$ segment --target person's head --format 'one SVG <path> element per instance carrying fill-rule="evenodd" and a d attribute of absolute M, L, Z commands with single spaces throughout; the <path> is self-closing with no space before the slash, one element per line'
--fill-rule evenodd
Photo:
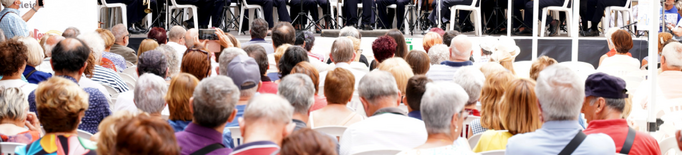
<path fill-rule="evenodd" d="M 154 27 L 148 32 L 147 37 L 148 39 L 152 39 L 154 40 L 159 44 L 166 44 L 167 42 L 167 38 L 166 31 L 164 28 L 158 27 Z"/>
<path fill-rule="evenodd" d="M 275 24 L 275 25 L 272 29 L 272 35 L 271 37 L 275 48 L 279 47 L 280 45 L 287 44 L 294 44 L 295 42 L 295 30 L 292 25 L 288 22 L 279 22 Z"/>
<path fill-rule="evenodd" d="M 500 42 L 497 37 L 487 36 L 488 37 L 484 37 L 480 42 L 479 46 L 481 50 L 481 55 L 492 56 L 493 52 L 497 51 L 496 50 L 496 48 L 500 43 Z M 487 61 L 491 61 L 489 57 Z"/>
<path fill-rule="evenodd" d="M 294 107 L 284 98 L 278 95 L 272 94 L 262 94 L 257 98 L 253 98 L 247 104 L 242 118 L 239 119 L 240 130 L 245 140 L 249 140 L 251 135 L 270 136 L 265 138 L 279 145 L 283 139 L 292 132 L 295 126 L 292 122 L 292 118 L 294 111 Z M 257 133 L 260 131 L 264 131 L 268 133 Z M 269 130 L 263 130 L 258 128 L 266 128 Z"/>
<path fill-rule="evenodd" d="M 257 63 L 259 67 L 260 75 L 266 75 L 269 65 L 267 54 L 265 50 L 262 46 L 258 45 L 250 45 L 245 47 L 242 49 L 246 52 L 248 56 L 254 59 Z"/>
<path fill-rule="evenodd" d="M 408 110 L 413 111 L 420 111 L 421 100 L 422 100 L 424 92 L 426 91 L 426 84 L 430 82 L 432 82 L 424 75 L 415 75 L 409 79 L 407 83 L 403 101 L 405 103 L 404 104 L 408 105 Z"/>
<path fill-rule="evenodd" d="M 138 75 L 141 75 L 146 73 L 150 73 L 161 77 L 165 79 L 167 76 L 168 66 L 167 59 L 164 53 L 155 50 L 151 50 L 151 51 L 146 52 L 141 55 L 138 61 L 137 68 Z"/>
<path fill-rule="evenodd" d="M 460 35 L 454 38 L 453 39 L 450 48 L 450 61 L 456 61 L 460 62 L 464 61 L 468 61 L 471 56 L 473 52 L 472 47 L 472 43 L 470 39 L 466 36 L 464 35 Z"/>
<path fill-rule="evenodd" d="M 551 65 L 558 63 L 556 60 L 547 56 L 542 56 L 532 63 L 530 71 L 530 78 L 534 80 L 537 80 L 539 73 L 545 68 Z"/>
<path fill-rule="evenodd" d="M 164 54 L 168 70 L 167 73 L 168 77 L 172 77 L 178 74 L 178 73 L 180 69 L 180 63 L 177 57 L 178 57 L 176 50 L 172 47 L 166 44 L 161 45 L 152 51 L 159 51 L 163 53 Z M 138 59 L 138 67 L 140 63 Z"/>
<path fill-rule="evenodd" d="M 222 51 L 219 58 L 219 71 L 220 75 L 230 76 L 228 69 L 228 66 L 234 58 L 241 55 L 246 56 L 247 54 L 245 51 L 239 48 L 231 47 L 233 48 L 227 48 Z"/>
<path fill-rule="evenodd" d="M 195 42 L 198 41 L 198 35 L 199 37 L 198 30 L 195 28 L 191 28 L 193 29 L 190 29 L 185 32 L 184 41 L 186 47 L 189 48 L 194 48 Z"/>
<path fill-rule="evenodd" d="M 46 133 L 67 132 L 75 132 L 81 120 L 89 106 L 88 101 L 88 94 L 74 82 L 65 78 L 59 77 L 52 77 L 45 81 L 40 83 L 39 84 L 35 91 L 36 109 L 39 121 Z"/>
<path fill-rule="evenodd" d="M 353 48 L 353 44 L 351 40 L 347 38 L 341 38 L 336 39 L 333 43 L 330 54 L 330 58 L 333 62 L 337 63 L 342 62 L 351 62 L 355 57 L 355 52 Z"/>
<path fill-rule="evenodd" d="M 432 32 L 428 32 L 430 33 L 425 34 L 423 38 L 423 47 L 425 51 L 429 51 L 429 49 L 435 45 L 444 43 L 441 41 L 443 41 L 442 37 L 438 33 Z"/>
<path fill-rule="evenodd" d="M 390 58 L 388 59 L 387 59 L 378 66 L 377 69 L 384 71 L 390 72 L 393 76 L 395 79 L 397 83 L 396 83 L 401 92 L 401 94 L 405 94 L 405 88 L 407 84 L 408 79 L 412 77 L 414 75 L 410 66 L 406 61 L 401 58 Z"/>
<path fill-rule="evenodd" d="M 282 141 L 282 149 L 278 152 L 282 155 L 301 155 L 305 154 L 312 155 L 337 155 L 336 149 L 337 149 L 333 139 L 326 135 L 309 128 L 303 128 L 293 132 Z"/>
<path fill-rule="evenodd" d="M 112 33 L 112 32 L 106 29 L 103 29 L 99 28 L 95 30 L 97 31 L 96 32 L 100 34 L 101 38 L 104 40 L 105 46 L 105 51 L 109 51 L 110 48 L 114 45 L 115 41 L 115 37 Z"/>
<path fill-rule="evenodd" d="M 628 53 L 633 46 L 633 43 L 631 35 L 625 30 L 618 30 L 612 34 L 611 39 L 615 48 L 618 53 L 623 54 Z"/>
<path fill-rule="evenodd" d="M 451 44 L 452 39 L 457 36 L 461 34 L 461 33 L 455 30 L 449 30 L 451 31 L 446 31 L 443 36 L 443 44 L 447 45 L 449 47 Z"/>
<path fill-rule="evenodd" d="M 319 73 L 317 69 L 311 64 L 309 62 L 303 61 L 295 65 L 290 74 L 300 73 L 309 76 L 313 83 L 314 87 L 314 94 L 317 95 L 319 90 Z"/>
<path fill-rule="evenodd" d="M 658 51 L 659 55 L 661 54 L 664 47 L 665 43 L 673 38 L 672 34 L 667 32 L 662 32 L 658 34 Z"/>
<path fill-rule="evenodd" d="M 377 62 L 380 63 L 389 58 L 393 58 L 396 51 L 396 47 L 397 45 L 393 38 L 389 36 L 384 35 L 377 38 L 372 44 L 372 51 Z"/>
<path fill-rule="evenodd" d="M 511 81 L 517 78 L 509 72 L 497 72 L 488 77 L 485 79 L 485 83 L 481 91 L 480 101 L 482 106 L 481 117 L 481 125 L 485 128 L 497 130 L 502 130 L 504 129 L 500 121 L 498 113 L 499 102 L 501 101 L 507 87 L 510 81 Z"/>
<path fill-rule="evenodd" d="M 349 70 L 341 68 L 336 68 L 328 72 L 325 78 L 324 85 L 325 85 L 324 90 L 324 95 L 329 105 L 330 104 L 346 104 L 350 101 L 353 96 L 353 93 L 355 89 L 355 82 L 356 80 L 353 74 Z"/>
<path fill-rule="evenodd" d="M 251 27 L 249 31 L 250 34 L 252 39 L 264 39 L 267 35 L 267 33 L 269 26 L 266 20 L 261 18 L 258 18 L 251 22 Z"/>
<path fill-rule="evenodd" d="M 279 62 L 281 58 L 284 54 L 288 48 L 292 46 L 291 44 L 284 44 L 280 46 L 275 49 L 274 58 L 275 58 L 276 66 L 279 66 Z"/>
<path fill-rule="evenodd" d="M 112 27 L 111 31 L 115 37 L 115 44 L 117 44 L 123 46 L 127 46 L 129 42 L 129 33 L 125 25 L 121 24 L 118 24 L 113 27 Z"/>
<path fill-rule="evenodd" d="M 254 59 L 245 55 L 238 55 L 230 62 L 226 68 L 229 76 L 237 87 L 240 91 L 240 99 L 248 99 L 252 97 L 258 90 L 260 86 L 261 82 L 261 76 L 258 65 Z"/>
<path fill-rule="evenodd" d="M 389 107 L 395 107 L 399 105 L 401 93 L 400 89 L 398 89 L 395 78 L 388 72 L 379 70 L 375 70 L 367 74 L 360 79 L 357 90 L 364 108 L 367 116 L 373 115 L 375 111 L 382 108 Z"/>
<path fill-rule="evenodd" d="M 0 67 L 0 75 L 5 76 L 10 76 L 19 74 L 23 73 L 24 70 L 27 63 L 28 57 L 28 50 L 26 46 L 22 43 L 17 41 L 9 40 L 4 42 L 0 43 Z"/>
<path fill-rule="evenodd" d="M 27 99 L 25 98 L 25 94 L 20 88 L 12 87 L 8 87 L 0 86 L 0 120 L 11 122 L 21 122 L 22 126 L 26 118 L 28 112 L 29 106 Z"/>
<path fill-rule="evenodd" d="M 511 72 L 512 74 L 516 74 L 513 65 L 514 60 L 515 62 L 516 56 L 520 53 L 520 49 L 516 44 L 516 43 L 512 38 L 508 37 L 500 37 L 498 42 L 492 55 L 490 56 L 492 61 L 497 62 L 498 62 L 505 68 Z"/>
<path fill-rule="evenodd" d="M 353 37 L 347 36 L 348 37 L 344 37 L 350 39 L 352 43 L 353 51 L 355 52 L 355 56 L 356 55 L 359 55 L 354 58 L 353 61 L 358 62 L 361 57 L 361 56 L 358 56 L 360 55 L 361 55 L 363 50 L 360 49 L 361 41 L 358 39 Z"/>
<path fill-rule="evenodd" d="M 287 76 L 282 79 L 278 86 L 278 94 L 286 99 L 292 105 L 294 109 L 294 113 L 304 116 L 308 116 L 309 109 L 313 104 L 315 102 L 314 98 L 315 92 L 314 85 L 312 81 L 308 75 L 299 73 L 294 74 L 290 74 L 290 76 Z"/>
<path fill-rule="evenodd" d="M 296 40 L 298 43 L 299 39 L 303 42 L 303 45 L 305 45 L 301 47 L 304 47 L 309 53 L 314 45 L 315 37 L 313 33 L 309 31 L 301 31 L 302 33 L 299 37 L 298 35 Z"/>
<path fill-rule="evenodd" d="M 610 50 L 615 48 L 612 38 L 613 33 L 614 33 L 620 29 L 616 27 L 613 27 L 609 29 L 605 32 L 605 38 L 606 38 L 609 49 Z"/>
<path fill-rule="evenodd" d="M 204 127 L 213 128 L 223 127 L 227 122 L 231 122 L 236 115 L 237 111 L 235 107 L 239 99 L 240 93 L 238 87 L 234 85 L 231 78 L 224 76 L 214 76 L 201 81 L 194 90 L 193 95 L 189 102 L 192 111 L 193 123 Z"/>
<path fill-rule="evenodd" d="M 46 35 L 47 37 L 44 43 L 42 43 L 42 44 L 45 54 L 46 57 L 52 57 L 52 51 L 56 45 L 56 44 L 65 39 L 66 38 L 58 35 L 54 35 L 50 34 L 51 35 Z M 4 42 L 2 41 L 0 41 L 0 42 Z"/>
<path fill-rule="evenodd" d="M 144 53 L 150 50 L 152 50 L 160 46 L 159 45 L 154 39 L 144 39 L 140 44 L 140 45 L 137 51 L 138 57 Z"/>
<path fill-rule="evenodd" d="M 51 61 L 52 68 L 55 72 L 56 75 L 67 75 L 73 76 L 78 79 L 83 72 L 85 71 L 86 63 L 90 55 L 90 50 L 85 43 L 83 43 L 80 39 L 72 38 L 66 38 L 65 40 L 61 41 L 56 45 L 52 51 L 52 57 Z"/>
<path fill-rule="evenodd" d="M 163 97 L 168 91 L 168 86 L 163 78 L 153 74 L 147 73 L 142 74 L 136 82 L 136 86 L 134 90 L 134 102 L 136 107 L 142 111 L 151 114 L 160 114 L 164 108 L 166 103 Z"/>
<path fill-rule="evenodd" d="M 433 32 L 441 36 L 443 36 L 445 32 L 443 29 L 436 27 L 432 28 L 428 31 L 430 32 Z"/>
<path fill-rule="evenodd" d="M 393 38 L 397 45 L 395 49 L 395 57 L 399 57 L 404 58 L 408 53 L 408 48 L 404 37 L 401 31 L 397 29 L 391 29 L 385 34 L 388 36 L 392 38 Z"/>
<path fill-rule="evenodd" d="M 35 67 L 39 65 L 43 62 L 44 56 L 45 58 L 44 52 L 39 43 L 37 40 L 31 37 L 15 37 L 17 41 L 21 42 L 26 47 L 27 53 L 26 51 L 27 59 L 27 65 Z"/>
<path fill-rule="evenodd" d="M 522 79 L 515 79 L 510 82 L 502 101 L 499 104 L 498 112 L 501 122 L 506 130 L 513 135 L 524 133 L 532 132 L 540 128 L 542 123 L 540 119 L 540 114 L 536 96 L 534 91 L 535 85 L 535 81 L 528 79 Z"/>
<path fill-rule="evenodd" d="M 480 70 L 484 75 L 486 78 L 486 79 L 491 77 L 493 73 L 500 72 L 507 72 L 506 68 L 502 67 L 499 63 L 491 62 L 489 62 L 482 65 L 481 64 Z"/>
<path fill-rule="evenodd" d="M 67 30 L 66 28 L 62 34 L 63 37 L 70 38 L 74 38 L 79 36 L 80 34 L 80 32 L 78 28 L 74 27 L 68 27 Z"/>
<path fill-rule="evenodd" d="M 439 44 L 430 48 L 428 51 L 429 58 L 432 65 L 437 65 L 442 63 L 440 62 L 446 61 L 450 59 L 450 48 L 447 46 L 443 44 Z"/>
<path fill-rule="evenodd" d="M 185 33 L 187 32 L 183 27 L 179 26 L 173 26 L 168 33 L 168 37 L 169 41 L 179 43 L 177 44 L 183 45 L 185 41 Z"/>
<path fill-rule="evenodd" d="M 677 42 L 673 42 L 665 46 L 662 53 L 661 62 L 661 69 L 664 71 L 678 71 L 682 70 L 682 43 Z"/>
<path fill-rule="evenodd" d="M 464 128 L 463 122 L 469 114 L 464 110 L 464 106 L 468 99 L 466 92 L 458 85 L 449 81 L 443 81 L 439 82 L 435 82 L 426 84 L 426 91 L 425 91 L 421 102 L 420 109 L 426 130 L 429 135 L 440 134 L 444 134 L 453 140 L 457 139 Z"/>
<path fill-rule="evenodd" d="M 209 53 L 203 50 L 195 49 L 188 49 L 182 58 L 182 63 L 180 68 L 181 72 L 185 73 L 189 73 L 193 75 L 200 80 L 204 79 L 210 75 L 211 69 L 211 65 Z"/>
<path fill-rule="evenodd" d="M 357 29 L 351 26 L 347 26 L 343 28 L 339 31 L 339 37 L 344 37 L 348 36 L 353 37 L 357 39 L 361 39 L 361 35 Z"/>
<path fill-rule="evenodd" d="M 280 59 L 279 63 L 278 64 L 278 68 L 280 72 L 282 78 L 289 74 L 296 64 L 303 61 L 308 61 L 309 63 L 309 57 L 308 59 L 307 51 L 301 47 L 297 46 L 290 46 L 285 52 Z"/>
<path fill-rule="evenodd" d="M 117 129 L 130 120 L 136 116 L 125 110 L 121 110 L 123 111 L 118 111 L 107 117 L 102 120 L 98 126 L 99 134 L 99 138 L 97 141 L 97 151 L 96 149 L 97 154 L 110 154 L 115 147 L 116 141 Z"/>
<path fill-rule="evenodd" d="M 481 92 L 485 83 L 486 78 L 482 72 L 476 68 L 468 66 L 470 67 L 463 67 L 459 68 L 453 77 L 454 82 L 459 85 L 468 93 L 469 99 L 466 103 L 466 107 L 467 106 L 475 105 L 478 101 L 481 96 Z"/>
<path fill-rule="evenodd" d="M 166 94 L 164 98 L 168 106 L 170 113 L 169 120 L 173 120 L 192 121 L 192 113 L 190 110 L 190 106 L 189 101 L 195 89 L 199 82 L 197 78 L 190 74 L 185 73 L 181 73 L 172 78 Z"/>
<path fill-rule="evenodd" d="M 139 115 L 122 124 L 117 130 L 115 147 L 112 154 L 179 154 L 180 152 L 176 139 L 173 128 L 169 125 L 167 121 L 153 118 L 147 115 Z"/>
<path fill-rule="evenodd" d="M 596 73 L 589 75 L 585 82 L 585 98 L 582 105 L 581 113 L 584 113 L 586 121 L 589 122 L 594 120 L 617 119 L 612 117 L 613 115 L 620 116 L 624 111 L 628 96 L 627 94 L 626 83 L 623 79 L 603 73 Z"/>
<path fill-rule="evenodd" d="M 555 64 L 548 67 L 541 71 L 538 77 L 536 86 L 535 87 L 535 93 L 540 104 L 542 117 L 544 121 L 567 120 L 577 120 L 585 95 L 584 88 L 584 84 L 580 79 L 577 73 L 568 67 L 559 64 Z"/>
<path fill-rule="evenodd" d="M 94 58 L 94 65 L 98 65 L 100 64 L 105 47 L 105 45 L 104 41 L 98 33 L 93 32 L 89 32 L 78 36 L 78 39 L 82 40 L 90 49 L 92 54 Z"/>
<path fill-rule="evenodd" d="M 405 57 L 405 60 L 410 66 L 414 75 L 425 74 L 427 73 L 430 68 L 430 59 L 428 54 L 422 51 L 416 50 L 412 50 L 414 51 L 410 51 Z"/>

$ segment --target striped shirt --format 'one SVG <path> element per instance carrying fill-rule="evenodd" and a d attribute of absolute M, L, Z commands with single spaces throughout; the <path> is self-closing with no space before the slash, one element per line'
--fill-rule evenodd
<path fill-rule="evenodd" d="M 431 66 L 430 70 L 426 73 L 427 78 L 428 78 L 434 81 L 452 81 L 454 77 L 454 75 L 460 67 L 469 66 L 473 65 L 474 64 L 470 61 L 460 62 L 447 61 L 443 61 L 440 65 L 435 65 Z"/>
<path fill-rule="evenodd" d="M 127 85 L 118 74 L 114 71 L 110 69 L 97 65 L 96 64 L 92 80 L 111 87 L 117 91 L 118 93 L 122 93 L 128 91 L 129 89 Z"/>
<path fill-rule="evenodd" d="M 5 7 L 6 8 L 1 11 L 0 12 L 0 16 L 1 18 L 4 14 L 4 18 L 0 19 L 0 27 L 3 31 L 6 38 L 12 38 L 15 36 L 29 36 L 29 30 L 25 21 L 21 18 L 19 10 L 11 8 Z"/>
<path fill-rule="evenodd" d="M 269 141 L 258 141 L 249 143 L 237 146 L 232 152 L 230 155 L 269 155 L 278 154 L 280 148 L 279 147 L 276 143 Z"/>

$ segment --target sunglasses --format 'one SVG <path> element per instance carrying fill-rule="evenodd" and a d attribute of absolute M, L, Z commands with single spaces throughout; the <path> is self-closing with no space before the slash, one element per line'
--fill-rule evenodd
<path fill-rule="evenodd" d="M 211 61 L 210 63 L 210 54 L 206 51 L 199 49 L 191 48 L 187 50 L 183 55 L 183 57 L 187 55 L 188 53 L 195 52 L 200 52 L 206 54 L 207 58 L 207 60 L 206 60 L 209 64 L 210 65 Z M 207 77 L 210 71 L 211 67 L 209 66 L 207 70 L 206 73 L 206 75 Z"/>

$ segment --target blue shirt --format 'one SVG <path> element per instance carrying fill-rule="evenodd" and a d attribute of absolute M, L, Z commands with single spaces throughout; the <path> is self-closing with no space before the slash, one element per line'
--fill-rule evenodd
<path fill-rule="evenodd" d="M 78 127 L 78 129 L 86 131 L 94 134 L 98 132 L 98 128 L 97 128 L 99 124 L 103 119 L 111 114 L 109 107 L 108 102 L 103 93 L 101 93 L 98 89 L 94 88 L 82 88 L 89 96 L 89 106 L 85 113 L 84 117 L 81 119 L 81 123 Z M 34 91 L 29 94 L 28 100 L 29 104 L 29 110 L 32 112 L 36 112 L 36 108 L 35 91 Z M 77 84 L 79 83 L 72 77 L 66 76 L 59 76 L 68 79 L 72 81 Z"/>
<path fill-rule="evenodd" d="M 677 16 L 677 20 L 673 23 L 671 24 L 677 25 L 675 24 L 679 24 L 678 23 L 682 17 L 677 11 L 678 9 L 673 5 L 672 9 L 668 10 L 665 10 L 661 16 L 661 17 L 665 17 L 666 15 L 675 15 Z M 659 28 L 659 32 L 663 31 L 662 30 L 660 26 Z M 663 9 L 665 8 L 660 8 Z M 670 23 L 665 23 L 668 24 Z M 667 18 L 663 18 L 665 19 Z"/>
<path fill-rule="evenodd" d="M 35 67 L 34 67 L 27 65 L 23 73 L 23 76 L 27 76 L 26 78 L 27 78 L 28 82 L 33 84 L 37 84 L 48 79 L 48 78 L 52 77 L 52 74 L 40 71 L 37 71 L 37 70 L 30 75 L 32 76 L 29 76 L 28 75 L 30 72 L 35 70 Z"/>
<path fill-rule="evenodd" d="M 233 121 L 228 123 L 226 126 L 227 127 L 239 127 L 238 120 L 238 118 L 241 118 L 243 116 L 244 110 L 246 106 L 247 105 L 236 105 L 236 108 L 238 112 L 237 113 Z"/>
<path fill-rule="evenodd" d="M 264 39 L 260 38 L 254 38 L 250 40 L 250 41 L 242 43 L 241 46 L 244 47 L 248 46 L 249 45 L 259 45 L 265 49 L 267 55 L 268 54 L 274 54 L 275 48 L 274 50 L 273 44 L 268 42 Z"/>
<path fill-rule="evenodd" d="M 422 120 L 421 112 L 419 110 L 415 110 L 413 111 L 408 113 L 407 115 L 410 117 L 415 118 L 421 120 Z"/>
<path fill-rule="evenodd" d="M 0 16 L 1 18 L 4 14 L 6 16 L 0 20 L 0 27 L 3 31 L 6 38 L 10 39 L 16 36 L 29 36 L 29 30 L 28 30 L 26 22 L 21 18 L 19 10 L 11 8 L 5 7 L 6 8 L 1 11 L 0 12 Z"/>
<path fill-rule="evenodd" d="M 505 153 L 514 155 L 521 154 L 558 154 L 574 137 L 582 129 L 577 120 L 566 120 L 564 121 L 549 121 L 544 123 L 541 128 L 533 132 L 515 135 L 509 139 L 507 145 Z M 572 154 L 575 155 L 615 154 L 615 144 L 609 135 L 598 133 L 600 134 L 589 134 L 585 139 Z"/>
<path fill-rule="evenodd" d="M 174 120 L 168 120 L 169 125 L 174 129 L 174 132 L 179 132 L 184 131 L 185 127 L 193 121 Z"/>

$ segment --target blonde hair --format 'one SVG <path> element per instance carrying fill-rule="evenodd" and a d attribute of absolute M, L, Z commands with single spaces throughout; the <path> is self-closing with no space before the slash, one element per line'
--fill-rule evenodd
<path fill-rule="evenodd" d="M 232 35 L 228 33 L 225 33 L 225 34 L 229 39 L 229 40 L 233 45 L 233 46 L 237 48 L 241 48 L 241 44 L 237 38 Z"/>
<path fill-rule="evenodd" d="M 104 29 L 99 28 L 95 30 L 101 35 L 101 36 L 104 41 L 105 45 L 105 49 L 111 48 L 114 44 L 115 42 L 115 38 L 111 31 Z"/>
<path fill-rule="evenodd" d="M 441 35 L 437 33 L 433 32 L 428 32 L 428 33 L 424 35 L 423 40 L 423 47 L 425 51 L 429 51 L 429 49 L 433 46 L 437 44 L 443 44 L 443 39 Z"/>
<path fill-rule="evenodd" d="M 25 46 L 27 47 L 27 65 L 35 67 L 41 64 L 42 63 L 44 58 L 45 58 L 45 54 L 43 49 L 39 42 L 35 39 L 31 37 L 17 37 L 16 40 L 20 42 Z"/>
<path fill-rule="evenodd" d="M 275 66 L 279 66 L 279 61 L 282 56 L 289 47 L 293 45 L 290 44 L 285 44 L 281 45 L 275 49 L 274 57 L 277 65 Z"/>
<path fill-rule="evenodd" d="M 169 120 L 173 120 L 192 121 L 192 114 L 190 110 L 189 100 L 193 96 L 194 88 L 198 85 L 199 81 L 197 78 L 190 74 L 186 73 L 179 73 L 178 75 L 172 78 L 168 91 L 165 97 L 166 102 L 168 106 L 170 113 Z"/>
<path fill-rule="evenodd" d="M 504 71 L 507 71 L 506 68 L 505 68 L 498 63 L 493 62 L 489 62 L 484 64 L 480 67 L 480 70 L 484 75 L 486 78 L 486 79 L 490 77 L 493 73 Z"/>
<path fill-rule="evenodd" d="M 534 80 L 537 80 L 538 77 L 540 72 L 545 68 L 551 65 L 558 63 L 555 59 L 546 56 L 542 56 L 532 63 L 530 71 L 530 78 Z"/>
<path fill-rule="evenodd" d="M 508 72 L 504 71 L 505 72 L 496 72 L 487 77 L 481 93 L 481 102 L 482 106 L 481 117 L 481 123 L 482 127 L 489 129 L 498 130 L 505 130 L 499 118 L 498 111 L 498 103 L 501 101 L 509 82 L 510 81 L 515 79 L 514 75 Z"/>
<path fill-rule="evenodd" d="M 405 94 L 405 92 L 408 80 L 414 75 L 410 66 L 404 59 L 398 57 L 394 57 L 384 60 L 377 68 L 377 69 L 389 72 L 393 75 L 397 83 L 397 85 L 402 94 Z"/>
<path fill-rule="evenodd" d="M 502 124 L 506 130 L 513 135 L 524 133 L 533 132 L 541 127 L 542 123 L 539 117 L 540 114 L 536 96 L 534 91 L 535 83 L 533 80 L 527 79 L 513 79 L 507 87 L 503 100 L 499 104 L 499 117 Z"/>
<path fill-rule="evenodd" d="M 151 39 L 144 39 L 140 44 L 140 45 L 137 52 L 139 58 L 139 56 L 143 53 L 150 50 L 156 49 L 159 45 L 155 40 Z"/>
<path fill-rule="evenodd" d="M 21 120 L 25 119 L 28 110 L 29 104 L 24 94 L 21 89 L 14 87 L 5 88 L 4 86 L 0 86 L 0 119 Z"/>
<path fill-rule="evenodd" d="M 39 84 L 35 91 L 36 110 L 40 121 L 47 133 L 60 132 L 68 132 L 75 131 L 80 122 L 79 117 L 80 113 L 88 109 L 89 103 L 88 104 L 89 95 L 73 81 L 60 77 L 53 77 Z"/>
<path fill-rule="evenodd" d="M 128 111 L 124 110 L 113 113 L 114 114 L 107 117 L 103 119 L 100 123 L 98 127 L 99 133 L 99 137 L 97 143 L 97 147 L 96 152 L 101 155 L 110 154 L 115 147 L 116 141 L 117 129 L 122 125 L 116 123 L 122 123 L 127 122 L 135 116 Z M 144 112 L 140 114 L 145 114 Z"/>

